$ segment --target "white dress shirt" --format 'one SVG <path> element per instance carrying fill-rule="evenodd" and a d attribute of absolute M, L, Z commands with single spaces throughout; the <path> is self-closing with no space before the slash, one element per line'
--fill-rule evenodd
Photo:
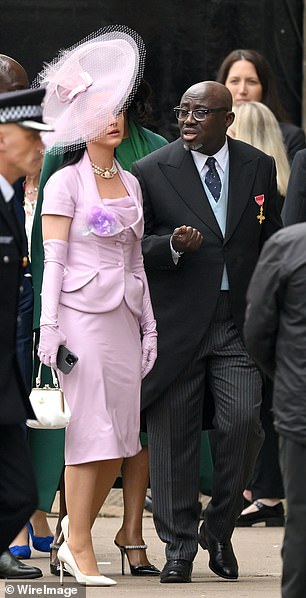
<path fill-rule="evenodd" d="M 10 184 L 4 177 L 4 176 L 0 174 L 0 188 L 5 201 L 8 203 L 13 197 L 14 195 L 14 191 L 13 187 Z"/>

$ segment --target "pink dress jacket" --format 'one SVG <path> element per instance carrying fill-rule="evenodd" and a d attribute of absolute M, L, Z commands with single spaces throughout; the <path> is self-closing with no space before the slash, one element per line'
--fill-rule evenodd
<path fill-rule="evenodd" d="M 66 268 L 64 273 L 60 303 L 74 309 L 91 313 L 106 312 L 117 308 L 124 299 L 132 312 L 139 318 L 142 312 L 143 296 L 147 282 L 144 270 L 141 243 L 143 228 L 142 196 L 140 186 L 136 178 L 116 163 L 120 177 L 127 191 L 129 208 L 132 221 L 128 226 L 117 225 L 115 232 L 111 231 L 108 236 L 101 236 L 92 231 L 89 224 L 89 216 L 95 209 L 111 210 L 112 200 L 103 201 L 99 195 L 87 151 L 77 164 L 64 167 L 51 176 L 45 187 L 42 214 L 64 215 L 72 218 L 68 242 L 68 252 Z"/>

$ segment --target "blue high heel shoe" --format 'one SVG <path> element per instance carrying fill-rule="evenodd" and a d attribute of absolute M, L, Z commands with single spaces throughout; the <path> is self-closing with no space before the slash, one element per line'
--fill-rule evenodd
<path fill-rule="evenodd" d="M 10 546 L 9 549 L 10 552 L 15 558 L 20 559 L 29 559 L 31 556 L 31 550 L 29 546 L 30 545 L 13 545 L 15 546 Z"/>
<path fill-rule="evenodd" d="M 40 536 L 35 536 L 33 528 L 30 522 L 27 522 L 27 528 L 29 532 L 32 542 L 34 549 L 35 549 L 42 552 L 50 552 L 50 546 L 53 542 L 54 541 L 54 537 L 53 535 L 49 536 L 39 537 Z"/>

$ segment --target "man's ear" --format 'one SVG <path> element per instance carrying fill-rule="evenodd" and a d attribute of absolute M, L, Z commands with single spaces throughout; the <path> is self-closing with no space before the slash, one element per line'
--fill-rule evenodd
<path fill-rule="evenodd" d="M 227 112 L 226 115 L 226 125 L 228 129 L 232 124 L 234 121 L 235 117 L 235 113 L 233 112 Z"/>

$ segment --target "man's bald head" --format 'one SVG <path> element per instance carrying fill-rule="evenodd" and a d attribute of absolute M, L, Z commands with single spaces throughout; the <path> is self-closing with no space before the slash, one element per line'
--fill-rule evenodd
<path fill-rule="evenodd" d="M 29 82 L 27 74 L 24 68 L 14 59 L 3 54 L 0 54 L 0 93 L 8 92 L 25 89 L 29 88 Z"/>
<path fill-rule="evenodd" d="M 232 108 L 232 96 L 230 92 L 224 85 L 219 83 L 215 81 L 203 81 L 193 85 L 188 89 L 187 89 L 182 98 L 183 101 L 184 96 L 191 96 L 198 97 L 209 96 L 213 98 L 217 105 L 222 106 L 226 106 L 229 112 Z"/>

